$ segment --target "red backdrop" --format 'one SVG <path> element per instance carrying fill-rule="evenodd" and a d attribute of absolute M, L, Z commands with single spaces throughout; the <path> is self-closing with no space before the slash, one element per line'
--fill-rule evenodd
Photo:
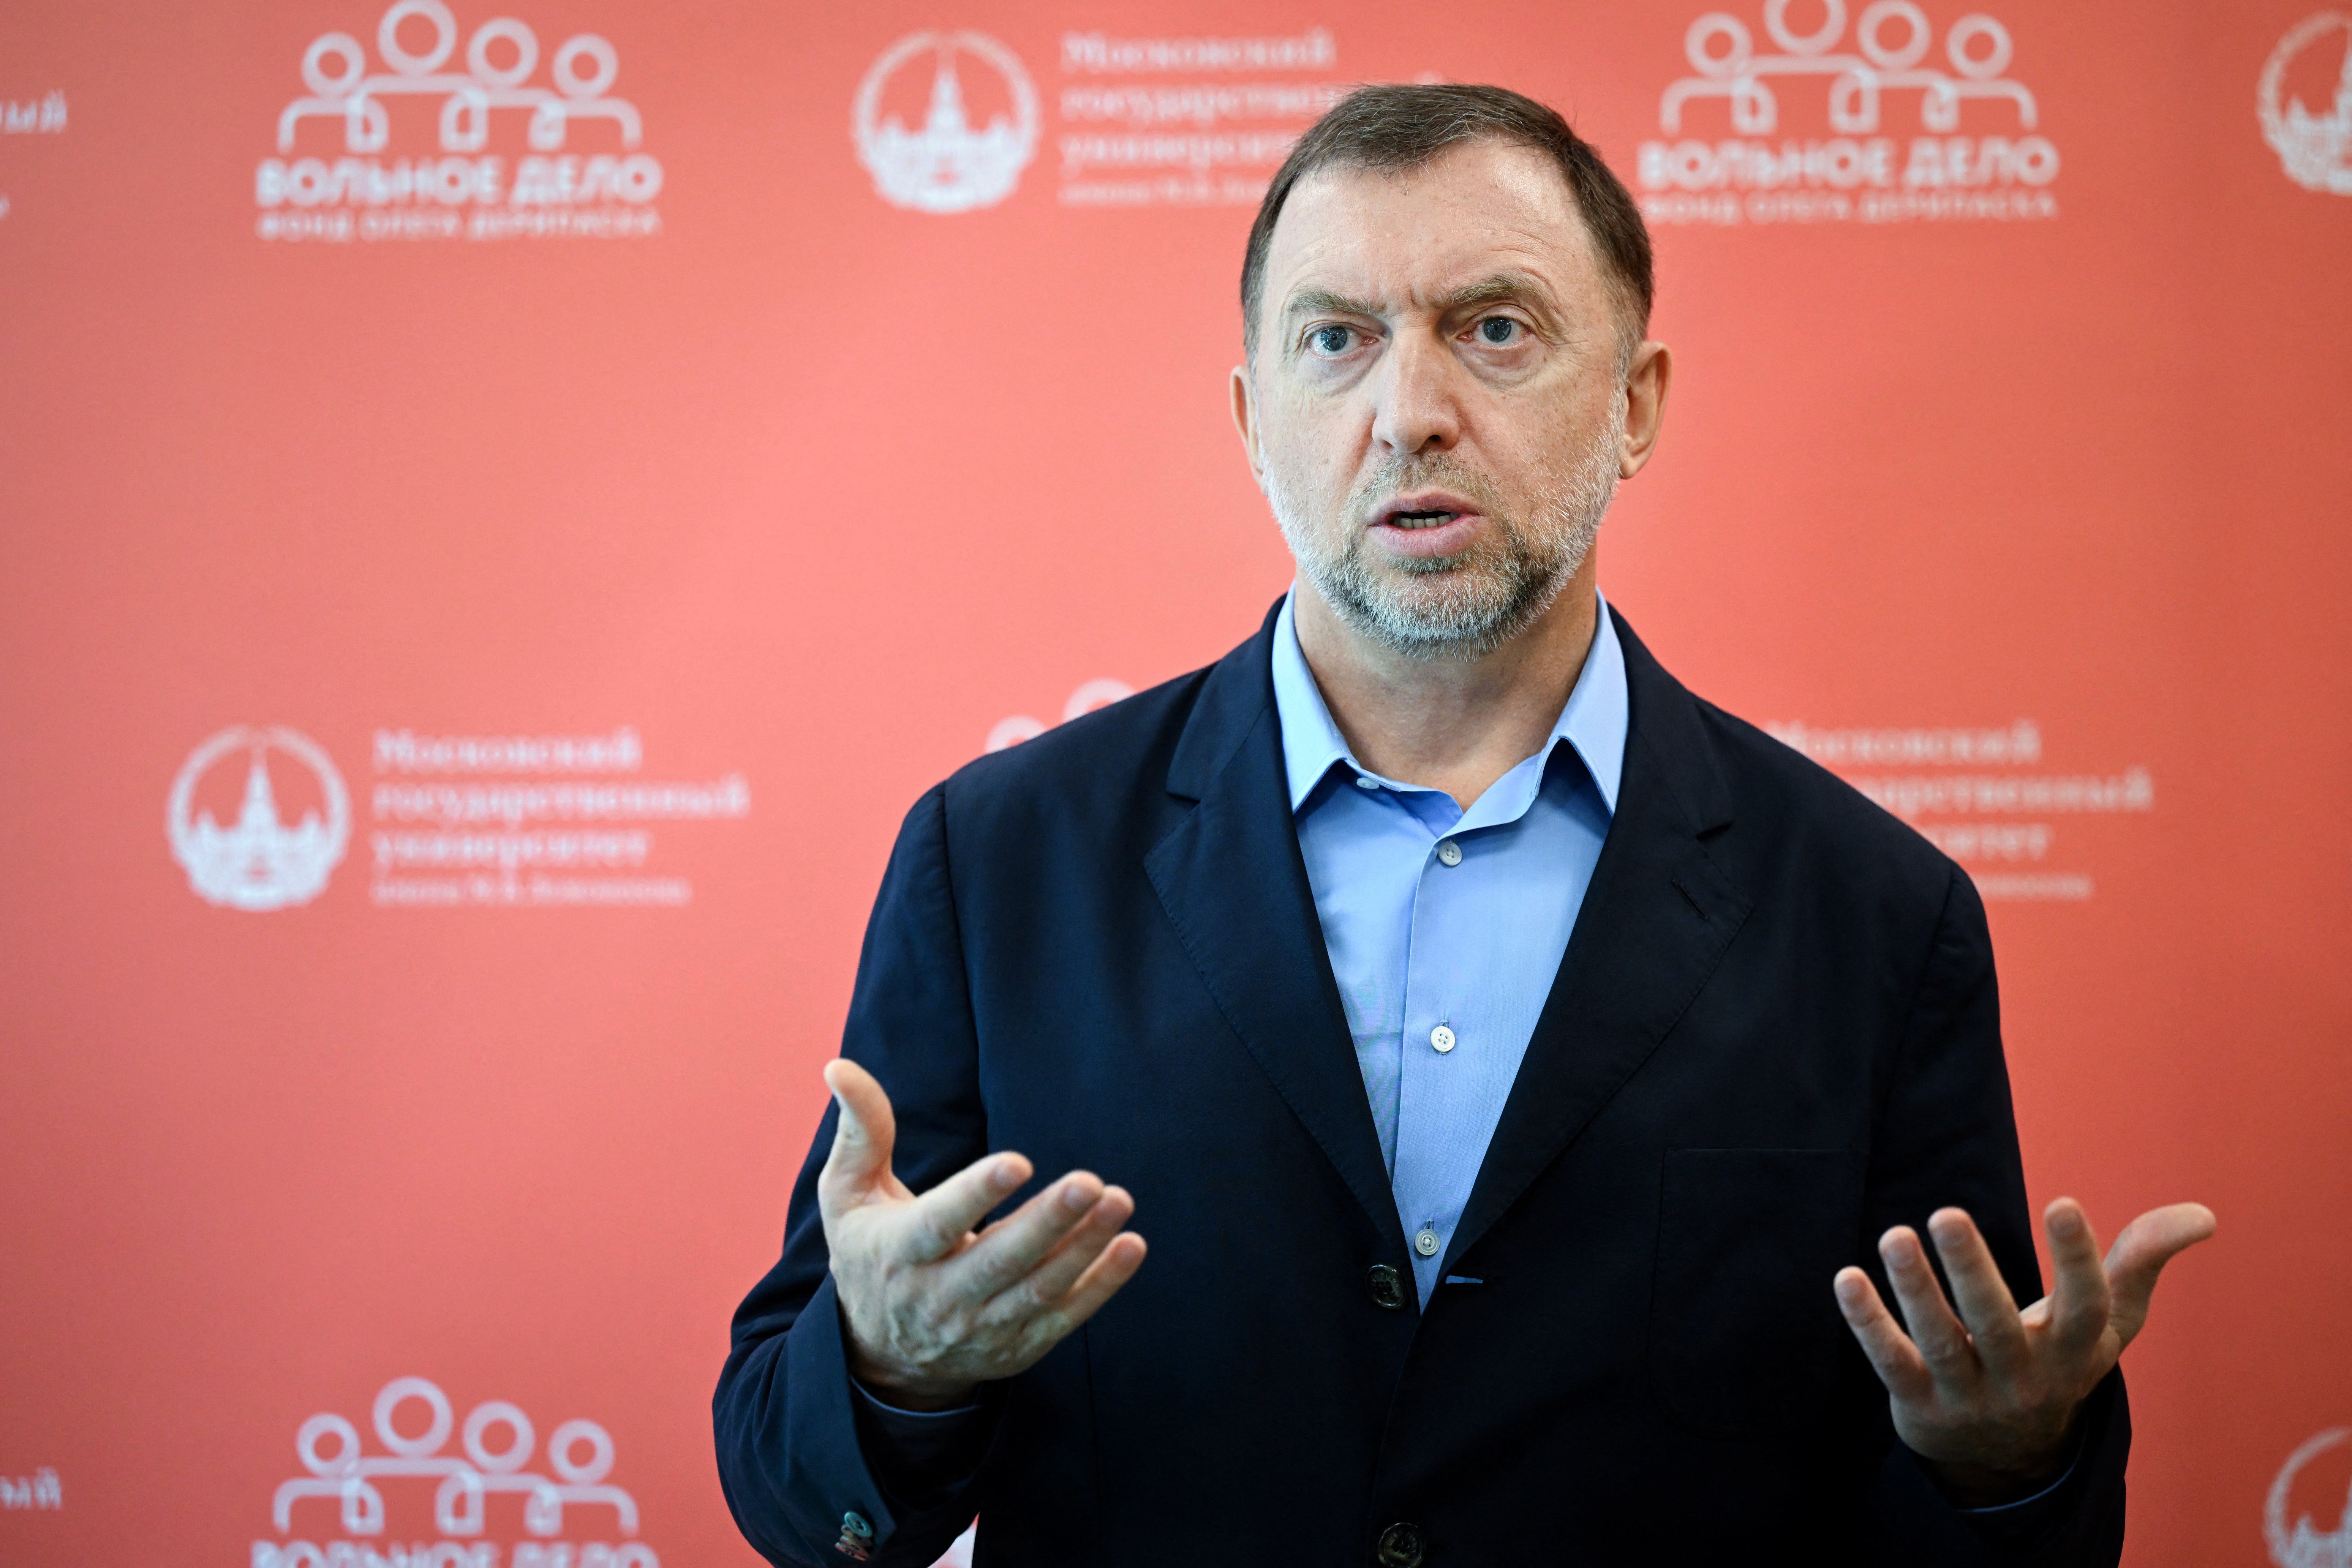
<path fill-rule="evenodd" d="M 2102 1225 L 2188 1196 L 2221 1213 L 2221 1238 L 2179 1263 L 2135 1349 L 2134 1563 L 2319 1563 L 2346 1549 L 2347 1352 L 2352 868 L 2347 400 L 2352 385 L 2352 24 L 2294 0 L 2235 5 L 1674 3 L 1454 12 L 1339 2 L 782 6 L 519 0 L 519 20 L 467 1 L 296 0 L 220 8 L 34 1 L 0 13 L 0 1013 L 8 1071 L 0 1165 L 0 1560 L 356 1566 L 401 1544 L 417 1563 L 582 1568 L 747 1562 L 715 1486 L 705 1414 L 730 1305 L 772 1258 L 885 852 L 910 800 L 982 748 L 1208 660 L 1247 634 L 1288 573 L 1223 412 L 1241 238 L 1271 164 L 1336 88 L 1364 79 L 1499 80 L 1563 107 L 1649 204 L 1677 379 L 1661 458 L 1621 497 L 1601 542 L 1602 584 L 1686 682 L 1861 781 L 1966 863 L 1990 900 L 2032 1188 L 2082 1195 Z"/>

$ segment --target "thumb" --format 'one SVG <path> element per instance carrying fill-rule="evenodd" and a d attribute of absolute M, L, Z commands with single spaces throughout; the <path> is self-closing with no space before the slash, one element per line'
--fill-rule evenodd
<path fill-rule="evenodd" d="M 891 1157 L 895 1141 L 895 1119 L 888 1099 L 873 1074 L 853 1061 L 841 1058 L 826 1064 L 822 1074 L 840 1110 L 835 1135 L 819 1180 L 820 1198 L 826 1208 L 864 1202 L 873 1190 L 889 1184 Z"/>
<path fill-rule="evenodd" d="M 2110 1321 L 2122 1345 L 2127 1345 L 2143 1328 L 2158 1276 L 2167 1263 L 2181 1251 L 2215 1235 L 2218 1221 L 2210 1210 L 2200 1205 L 2188 1202 L 2151 1210 L 2130 1222 L 2118 1236 L 2105 1262 L 2114 1300 Z"/>

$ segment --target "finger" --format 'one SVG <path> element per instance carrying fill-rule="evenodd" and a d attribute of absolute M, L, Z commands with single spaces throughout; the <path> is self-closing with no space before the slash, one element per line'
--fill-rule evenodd
<path fill-rule="evenodd" d="M 2171 1205 L 2142 1215 L 2129 1224 L 2118 1237 L 2107 1264 L 2114 1292 L 2113 1322 L 2122 1344 L 2128 1344 L 2143 1327 L 2158 1275 L 2175 1255 L 2215 1234 L 2219 1223 L 2211 1211 L 2200 1204 Z"/>
<path fill-rule="evenodd" d="M 988 1229 L 955 1267 L 957 1287 L 982 1300 L 997 1295 L 1033 1271 L 1101 1201 L 1106 1190 L 1100 1179 L 1087 1172 L 1072 1172 L 1052 1184 Z"/>
<path fill-rule="evenodd" d="M 899 1255 L 904 1261 L 933 1263 L 957 1250 L 982 1217 L 1028 1180 L 1034 1170 L 1029 1161 L 1019 1153 L 1003 1152 L 982 1157 L 906 1205 Z"/>
<path fill-rule="evenodd" d="M 1895 1226 L 1881 1238 L 1880 1252 L 1911 1338 L 1937 1384 L 1965 1386 L 1981 1372 L 1964 1327 L 1952 1311 L 1915 1232 L 1909 1226 Z"/>
<path fill-rule="evenodd" d="M 1026 1339 L 1032 1347 L 1040 1349 L 1054 1343 L 1090 1319 L 1139 1269 L 1148 1250 L 1143 1237 L 1130 1231 L 1117 1235 L 1058 1305 L 1033 1319 Z"/>
<path fill-rule="evenodd" d="M 1851 1266 L 1837 1274 L 1832 1286 L 1841 1311 L 1881 1381 L 1896 1399 L 1908 1403 L 1925 1403 L 1934 1396 L 1934 1383 L 1917 1349 L 1897 1323 L 1865 1272 Z"/>
<path fill-rule="evenodd" d="M 1134 1213 L 1133 1200 L 1122 1188 L 1108 1187 L 1091 1208 L 1031 1270 L 1002 1289 L 992 1302 L 992 1316 L 1012 1321 L 1059 1304 Z"/>
<path fill-rule="evenodd" d="M 820 1205 L 829 1212 L 882 1196 L 906 1195 L 902 1187 L 894 1193 L 890 1162 L 895 1142 L 895 1118 L 888 1099 L 870 1072 L 847 1058 L 838 1058 L 826 1064 L 822 1075 L 839 1109 L 834 1142 L 819 1178 Z"/>
<path fill-rule="evenodd" d="M 2003 1374 L 2023 1367 L 2030 1354 L 2017 1305 L 1973 1219 L 1958 1207 L 1945 1207 L 1929 1217 L 1929 1231 L 1945 1268 L 1953 1298 L 1978 1353 L 1989 1369 Z"/>
<path fill-rule="evenodd" d="M 2044 1226 L 2050 1246 L 2053 1276 L 2047 1317 L 2054 1343 L 2069 1353 L 2081 1354 L 2102 1341 L 2112 1313 L 2111 1279 L 2099 1256 L 2097 1238 L 2081 1205 L 2069 1196 L 2051 1202 L 2044 1212 Z"/>

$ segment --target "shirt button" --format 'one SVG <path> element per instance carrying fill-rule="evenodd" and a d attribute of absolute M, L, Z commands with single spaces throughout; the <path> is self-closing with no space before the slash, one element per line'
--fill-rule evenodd
<path fill-rule="evenodd" d="M 1394 1266 L 1380 1263 L 1370 1269 L 1367 1281 L 1369 1292 L 1374 1304 L 1385 1310 L 1402 1310 L 1406 1302 L 1402 1275 Z"/>
<path fill-rule="evenodd" d="M 1450 868 L 1459 865 L 1463 858 L 1462 851 L 1457 843 L 1451 839 L 1440 841 L 1436 848 L 1437 858 L 1444 865 Z"/>
<path fill-rule="evenodd" d="M 1355 780 L 1357 786 L 1366 790 L 1378 790 L 1381 786 L 1377 781 L 1368 776 L 1358 775 Z"/>
<path fill-rule="evenodd" d="M 1450 1053 L 1456 1046 L 1456 1036 L 1450 1026 L 1441 1024 L 1433 1028 L 1429 1037 L 1431 1045 L 1441 1054 Z"/>
<path fill-rule="evenodd" d="M 1414 1247 L 1417 1253 L 1423 1258 L 1434 1257 L 1440 1249 L 1441 1240 L 1433 1229 L 1423 1227 L 1414 1238 Z"/>
<path fill-rule="evenodd" d="M 1424 1541 L 1421 1531 L 1412 1524 L 1401 1522 L 1390 1526 L 1380 1535 L 1375 1558 L 1381 1568 L 1421 1568 L 1424 1555 Z"/>

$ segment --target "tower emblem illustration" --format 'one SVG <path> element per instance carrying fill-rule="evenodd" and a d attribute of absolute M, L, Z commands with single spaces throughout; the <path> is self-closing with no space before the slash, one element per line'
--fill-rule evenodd
<path fill-rule="evenodd" d="M 289 728 L 236 726 L 218 732 L 195 749 L 175 776 L 169 798 L 167 827 L 172 848 L 197 896 L 216 906 L 264 911 L 307 903 L 320 893 L 344 853 L 350 831 L 350 805 L 344 783 L 325 752 L 307 737 Z M 216 765 L 237 752 L 247 758 L 241 810 L 233 825 L 221 826 L 208 811 L 192 811 L 197 783 Z M 326 816 L 309 809 L 293 826 L 282 822 L 271 777 L 271 759 L 307 768 L 318 781 Z"/>
<path fill-rule="evenodd" d="M 999 42 L 980 33 L 915 33 L 889 47 L 866 74 L 856 99 L 853 125 L 861 160 L 874 176 L 877 192 L 894 205 L 935 213 L 961 213 L 997 204 L 1016 188 L 1020 173 L 1034 158 L 1039 133 L 1039 110 L 1034 88 L 1016 56 Z M 898 116 L 879 118 L 882 91 L 900 68 L 918 59 L 929 59 L 932 69 L 928 114 L 919 129 L 909 131 Z M 992 115 L 985 128 L 974 129 L 966 111 L 960 66 L 975 62 L 1002 77 L 1012 98 L 1013 118 Z"/>
<path fill-rule="evenodd" d="M 2306 189 L 2352 196 L 2352 16 L 2339 12 L 2321 12 L 2305 19 L 2286 34 L 2269 56 L 2258 82 L 2258 113 L 2264 139 L 2278 154 L 2286 175 Z M 2300 53 L 2333 33 L 2345 48 L 2334 97 L 2326 112 L 2315 114 L 2297 97 L 2282 103 L 2285 71 Z"/>
<path fill-rule="evenodd" d="M 2268 1493 L 2264 1511 L 2264 1541 L 2275 1568 L 2333 1568 L 2352 1560 L 2352 1501 L 2346 1502 L 2333 1528 L 2315 1524 L 2308 1513 L 2296 1513 L 2290 1501 L 2296 1477 L 2315 1458 L 2352 1437 L 2352 1428 L 2338 1427 L 2322 1431 L 2295 1449 L 2286 1460 Z"/>

